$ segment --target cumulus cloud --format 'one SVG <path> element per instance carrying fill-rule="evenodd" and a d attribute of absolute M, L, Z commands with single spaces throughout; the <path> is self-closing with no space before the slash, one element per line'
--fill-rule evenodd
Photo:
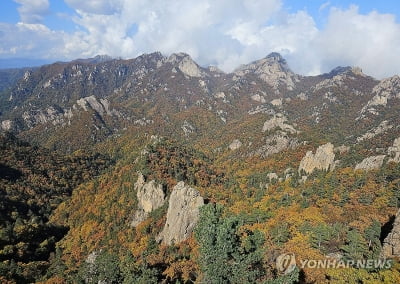
<path fill-rule="evenodd" d="M 336 66 L 356 65 L 362 67 L 365 73 L 380 78 L 399 73 L 400 26 L 393 15 L 372 12 L 368 14 L 360 14 L 356 5 L 345 9 L 334 8 L 328 2 L 320 8 L 326 11 L 328 16 L 325 26 L 319 28 L 314 20 L 306 11 L 288 12 L 283 5 L 282 0 L 205 0 L 201 1 L 189 0 L 152 0 L 94 0 L 90 1 L 64 0 L 77 13 L 72 19 L 78 27 L 75 33 L 55 32 L 45 27 L 37 26 L 48 8 L 48 0 L 14 0 L 22 5 L 20 9 L 21 18 L 25 17 L 24 24 L 30 24 L 30 35 L 27 31 L 28 26 L 14 26 L 12 31 L 8 31 L 0 25 L 0 30 L 7 35 L 0 36 L 7 39 L 0 52 L 3 56 L 12 50 L 15 54 L 24 51 L 35 57 L 43 55 L 60 59 L 71 59 L 79 57 L 88 57 L 101 54 L 128 58 L 155 51 L 160 51 L 167 55 L 174 52 L 187 52 L 202 65 L 214 64 L 226 71 L 231 71 L 238 66 L 263 57 L 273 51 L 281 53 L 288 61 L 293 70 L 301 74 L 316 74 L 329 71 Z M 44 10 L 37 9 L 43 4 Z"/>
<path fill-rule="evenodd" d="M 35 23 L 40 23 L 45 15 L 48 13 L 49 9 L 49 4 L 48 0 L 15 0 L 13 1 L 21 5 L 18 9 L 19 14 L 21 19 L 21 22 L 26 23 L 32 24 Z"/>
<path fill-rule="evenodd" d="M 85 35 L 81 33 L 69 34 L 57 31 L 53 31 L 44 25 L 42 24 L 27 24 L 21 22 L 15 25 L 0 23 L 0 42 L 2 43 L 0 49 L 0 58 L 20 58 L 43 59 L 59 60 L 76 58 L 82 55 L 91 56 L 91 54 L 85 53 L 88 47 L 82 43 L 77 46 L 77 44 Z"/>
<path fill-rule="evenodd" d="M 392 75 L 400 72 L 400 59 L 398 55 L 400 52 L 400 26 L 396 21 L 394 15 L 382 14 L 372 12 L 366 15 L 359 14 L 357 6 L 351 6 L 348 10 L 343 10 L 332 8 L 330 14 L 327 25 L 318 35 L 313 42 L 320 54 L 319 59 L 320 65 L 325 69 L 334 67 L 338 65 L 353 65 L 362 67 L 366 73 L 379 77 Z"/>

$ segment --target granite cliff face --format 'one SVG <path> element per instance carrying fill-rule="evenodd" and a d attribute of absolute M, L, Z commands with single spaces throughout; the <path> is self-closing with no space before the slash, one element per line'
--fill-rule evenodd
<path fill-rule="evenodd" d="M 355 166 L 355 170 L 360 170 L 360 169 L 368 171 L 369 170 L 380 169 L 383 164 L 386 155 L 377 155 L 379 156 L 374 156 L 368 157 L 366 158 Z"/>
<path fill-rule="evenodd" d="M 197 190 L 186 185 L 182 182 L 179 182 L 173 189 L 170 196 L 166 223 L 162 231 L 158 237 L 162 242 L 169 245 L 173 243 L 178 243 L 188 238 L 191 234 L 199 218 L 199 208 L 204 205 L 204 201 Z"/>
<path fill-rule="evenodd" d="M 131 222 L 131 226 L 134 227 L 147 218 L 149 213 L 156 209 L 157 209 L 163 205 L 165 201 L 165 194 L 161 184 L 157 184 L 154 180 L 147 182 L 145 182 L 144 176 L 140 173 L 137 181 L 135 184 L 135 190 L 137 191 L 138 207 L 134 214 Z"/>
<path fill-rule="evenodd" d="M 370 113 L 375 115 L 378 114 L 378 106 L 384 107 L 387 105 L 389 100 L 396 98 L 400 98 L 399 92 L 400 86 L 400 77 L 397 75 L 383 80 L 371 91 L 374 95 L 372 99 L 365 105 L 361 111 L 361 114 Z"/>
<path fill-rule="evenodd" d="M 287 122 L 287 117 L 280 113 L 278 113 L 264 123 L 262 130 L 264 132 L 273 130 L 277 128 L 281 130 L 290 134 L 296 134 L 297 132 L 293 126 L 288 123 Z"/>
<path fill-rule="evenodd" d="M 308 174 L 312 173 L 315 169 L 324 170 L 330 170 L 334 168 L 334 161 L 335 157 L 334 148 L 333 144 L 327 142 L 327 144 L 319 146 L 314 154 L 310 151 L 308 151 L 301 161 L 299 167 L 299 172 L 304 171 Z"/>
<path fill-rule="evenodd" d="M 381 253 L 381 258 L 387 258 L 400 257 L 400 209 L 396 214 L 392 230 L 384 240 Z"/>
<path fill-rule="evenodd" d="M 400 161 L 400 137 L 395 139 L 392 146 L 388 148 L 388 154 L 390 158 L 389 158 L 388 162 L 392 162 L 399 163 Z"/>
<path fill-rule="evenodd" d="M 272 53 L 263 59 L 255 61 L 247 65 L 243 65 L 235 71 L 235 75 L 242 76 L 246 74 L 253 73 L 257 75 L 260 79 L 264 81 L 276 90 L 277 90 L 282 86 L 289 90 L 293 90 L 297 81 L 299 76 L 293 73 L 289 68 L 286 61 L 280 54 L 276 53 Z"/>

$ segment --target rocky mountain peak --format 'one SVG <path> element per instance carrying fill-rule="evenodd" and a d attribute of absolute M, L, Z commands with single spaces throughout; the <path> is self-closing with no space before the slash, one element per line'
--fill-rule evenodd
<path fill-rule="evenodd" d="M 279 53 L 275 52 L 273 52 L 266 56 L 265 58 L 251 62 L 250 64 L 246 64 L 241 66 L 235 70 L 235 73 L 254 71 L 257 72 L 263 71 L 271 73 L 271 71 L 278 70 L 280 71 L 291 72 L 289 67 L 286 61 Z"/>
<path fill-rule="evenodd" d="M 161 52 L 157 51 L 157 52 L 150 53 L 148 54 L 144 54 L 136 58 L 136 59 L 141 60 L 145 60 L 143 59 L 154 61 L 165 61 L 166 59 L 166 58 Z"/>
<path fill-rule="evenodd" d="M 270 54 L 264 58 L 242 66 L 235 70 L 235 75 L 240 76 L 244 76 L 247 74 L 254 74 L 267 83 L 276 90 L 281 86 L 286 86 L 287 90 L 291 90 L 295 87 L 295 82 L 298 81 L 298 76 L 291 71 L 285 59 L 278 53 L 275 52 Z"/>
<path fill-rule="evenodd" d="M 273 52 L 269 54 L 264 58 L 267 59 L 270 64 L 278 64 L 282 67 L 288 70 L 289 70 L 289 68 L 285 59 L 283 58 L 281 54 L 276 52 Z"/>
<path fill-rule="evenodd" d="M 72 62 L 87 63 L 94 64 L 107 62 L 108 61 L 114 60 L 114 58 L 108 55 L 104 55 L 106 54 L 102 55 L 96 55 L 96 56 L 92 58 L 80 59 L 75 60 Z"/>
<path fill-rule="evenodd" d="M 344 66 L 338 66 L 330 71 L 330 72 L 323 75 L 324 77 L 329 79 L 335 77 L 335 76 L 346 75 L 352 75 L 367 76 L 361 71 L 363 70 L 359 67 L 349 66 L 342 67 Z"/>
<path fill-rule="evenodd" d="M 184 53 L 173 53 L 175 54 L 171 54 L 166 61 L 176 66 L 178 66 L 173 68 L 177 68 L 186 75 L 190 77 L 201 77 L 203 74 L 203 72 L 199 66 L 188 54 Z"/>
<path fill-rule="evenodd" d="M 400 88 L 400 78 L 397 74 L 395 76 L 384 79 L 373 89 L 373 93 L 383 96 L 395 96 Z"/>

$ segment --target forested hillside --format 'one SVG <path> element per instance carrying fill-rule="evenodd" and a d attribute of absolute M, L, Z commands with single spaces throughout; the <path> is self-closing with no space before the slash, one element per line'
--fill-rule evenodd
<path fill-rule="evenodd" d="M 49 265 L 49 258 L 55 250 L 55 244 L 67 233 L 68 228 L 49 222 L 49 218 L 58 205 L 70 197 L 73 189 L 79 184 L 100 174 L 111 165 L 111 161 L 106 156 L 98 154 L 92 155 L 78 153 L 72 156 L 63 156 L 22 142 L 10 134 L 0 135 L 0 151 L 1 161 L 0 165 L 1 213 L 0 241 L 2 248 L 0 252 L 2 282 L 6 279 L 14 279 L 20 282 L 27 282 L 39 277 L 45 272 Z"/>

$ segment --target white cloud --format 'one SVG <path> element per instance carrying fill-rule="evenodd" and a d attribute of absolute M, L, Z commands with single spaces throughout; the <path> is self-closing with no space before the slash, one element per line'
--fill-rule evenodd
<path fill-rule="evenodd" d="M 31 24 L 34 23 L 40 23 L 45 15 L 48 13 L 49 9 L 49 4 L 48 0 L 15 0 L 13 1 L 21 5 L 18 9 L 19 14 L 22 22 Z"/>
<path fill-rule="evenodd" d="M 67 4 L 75 9 L 85 13 L 101 14 L 105 15 L 112 14 L 119 11 L 120 6 L 120 2 L 122 1 L 114 0 L 88 0 L 84 1 L 80 0 L 64 0 Z"/>
<path fill-rule="evenodd" d="M 328 1 L 326 2 L 324 2 L 321 6 L 320 4 L 319 11 L 320 12 L 322 12 L 323 11 L 331 5 L 332 4 Z"/>
<path fill-rule="evenodd" d="M 313 42 L 320 54 L 319 60 L 322 68 L 326 71 L 330 68 L 340 65 L 353 65 L 362 67 L 365 73 L 378 77 L 383 77 L 392 75 L 396 73 L 400 73 L 400 37 L 400 24 L 396 23 L 394 15 L 382 14 L 372 12 L 366 15 L 359 14 L 357 6 L 352 6 L 347 10 L 331 9 L 330 14 L 326 28 L 319 33 L 317 38 Z"/>
<path fill-rule="evenodd" d="M 315 74 L 328 71 L 339 65 L 356 65 L 362 67 L 365 73 L 381 78 L 400 72 L 400 26 L 392 15 L 374 12 L 364 15 L 360 13 L 355 5 L 343 10 L 335 8 L 328 2 L 320 7 L 324 11 L 330 8 L 326 25 L 322 28 L 318 28 L 312 17 L 305 11 L 288 13 L 280 0 L 205 0 L 201 1 L 189 0 L 94 0 L 90 1 L 74 0 L 64 0 L 76 13 L 73 20 L 80 29 L 73 33 L 55 32 L 45 27 L 38 25 L 48 7 L 47 0 L 14 0 L 21 4 L 20 13 L 24 23 L 37 24 L 30 26 L 14 26 L 7 29 L 0 25 L 2 44 L 0 56 L 23 54 L 28 56 L 61 59 L 69 59 L 105 54 L 130 58 L 145 53 L 160 51 L 166 54 L 183 51 L 188 53 L 202 65 L 214 64 L 226 71 L 230 71 L 242 64 L 261 58 L 274 51 L 282 53 L 294 71 L 303 74 Z M 39 10 L 40 2 L 45 9 Z"/>

